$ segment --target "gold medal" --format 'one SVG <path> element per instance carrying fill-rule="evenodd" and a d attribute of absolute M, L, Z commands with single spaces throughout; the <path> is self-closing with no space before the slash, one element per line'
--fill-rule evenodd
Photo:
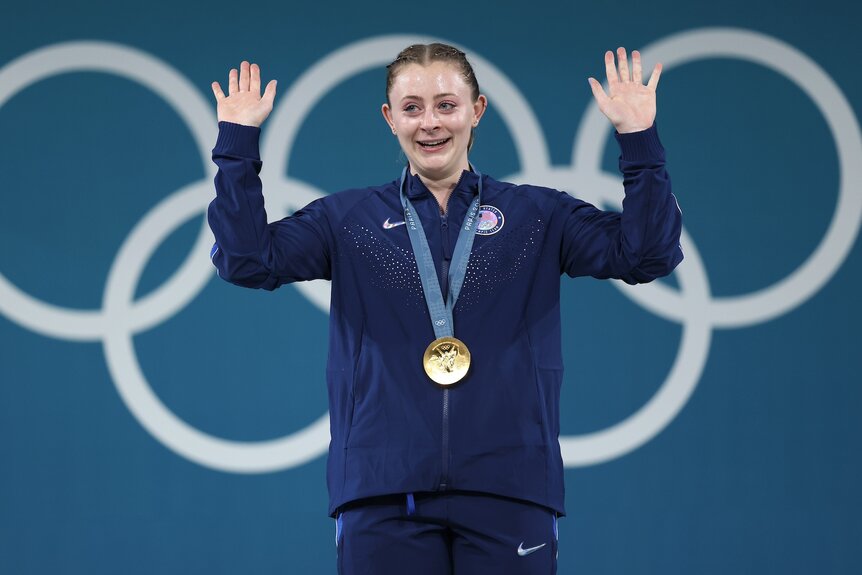
<path fill-rule="evenodd" d="M 463 342 L 453 337 L 444 337 L 434 340 L 426 349 L 423 359 L 423 365 L 426 373 L 436 383 L 446 386 L 451 385 L 461 380 L 469 370 L 471 358 L 470 351 Z"/>

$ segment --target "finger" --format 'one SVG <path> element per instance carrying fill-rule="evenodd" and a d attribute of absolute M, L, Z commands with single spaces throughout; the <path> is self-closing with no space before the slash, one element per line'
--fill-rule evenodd
<path fill-rule="evenodd" d="M 657 89 L 658 84 L 662 69 L 662 63 L 657 63 L 652 73 L 648 83 L 648 87 L 654 91 Z"/>
<path fill-rule="evenodd" d="M 630 82 L 631 78 L 630 76 L 626 51 L 624 47 L 619 47 L 617 50 L 617 54 L 619 74 L 621 82 Z"/>
<path fill-rule="evenodd" d="M 642 85 L 642 65 L 640 52 L 635 49 L 632 53 L 632 63 L 633 67 L 632 72 L 632 81 Z"/>
<path fill-rule="evenodd" d="M 240 69 L 239 88 L 240 92 L 249 91 L 250 78 L 249 67 L 249 63 L 246 61 L 242 61 Z"/>
<path fill-rule="evenodd" d="M 217 101 L 221 100 L 221 99 L 225 98 L 223 91 L 222 91 L 218 82 L 213 82 L 211 86 L 212 89 Z"/>
<path fill-rule="evenodd" d="M 252 93 L 259 94 L 260 92 L 260 67 L 256 64 L 251 64 L 250 71 L 250 90 Z"/>
<path fill-rule="evenodd" d="M 589 77 L 588 81 L 590 85 L 594 96 L 601 110 L 603 103 L 609 99 L 602 86 L 595 78 Z"/>
<path fill-rule="evenodd" d="M 232 95 L 238 92 L 238 82 L 237 78 L 238 73 L 236 69 L 231 69 L 229 75 L 229 80 L 228 84 L 229 88 L 229 95 Z"/>
<path fill-rule="evenodd" d="M 614 55 L 612 51 L 607 51 L 605 54 L 605 58 L 606 74 L 608 82 L 609 90 L 613 90 L 613 88 L 619 81 L 619 79 L 616 68 L 614 64 Z"/>
<path fill-rule="evenodd" d="M 271 80 L 267 85 L 264 93 L 262 97 L 263 100 L 267 100 L 272 106 L 276 92 L 277 80 Z"/>

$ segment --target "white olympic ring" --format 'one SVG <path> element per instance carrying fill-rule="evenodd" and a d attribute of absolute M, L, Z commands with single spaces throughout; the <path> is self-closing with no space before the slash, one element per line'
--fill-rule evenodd
<path fill-rule="evenodd" d="M 713 298 L 698 312 L 707 314 L 712 325 L 721 328 L 742 327 L 768 321 L 793 309 L 811 297 L 825 285 L 843 263 L 855 242 L 862 219 L 862 196 L 856 184 L 862 177 L 862 134 L 852 108 L 835 82 L 814 61 L 788 44 L 755 32 L 734 29 L 714 28 L 677 34 L 654 44 L 644 51 L 644 56 L 662 62 L 665 70 L 704 58 L 733 58 L 746 59 L 769 68 L 793 81 L 817 106 L 824 117 L 837 145 L 840 182 L 839 195 L 828 230 L 817 248 L 801 266 L 787 277 L 772 286 L 747 295 Z M 598 170 L 601 165 L 602 141 L 597 146 L 595 136 L 608 133 L 604 117 L 592 101 L 576 138 L 572 160 L 574 166 L 586 166 Z M 680 321 L 688 310 L 670 288 L 654 282 L 642 290 L 619 284 L 634 301 L 666 319 Z M 616 201 L 604 195 L 603 200 Z"/>
<path fill-rule="evenodd" d="M 209 159 L 209 150 L 217 133 L 208 103 L 188 81 L 169 66 L 144 53 L 120 45 L 98 42 L 74 42 L 41 48 L 22 56 L 0 69 L 0 108 L 16 93 L 32 84 L 58 74 L 79 71 L 94 71 L 112 73 L 143 84 L 167 101 L 185 121 L 201 151 L 204 169 L 210 179 L 215 175 L 215 167 Z M 0 310 L 21 326 L 46 336 L 69 340 L 90 341 L 103 339 L 108 321 L 104 312 L 65 309 L 42 302 L 20 291 L 0 274 Z M 181 269 L 165 283 L 134 306 L 122 320 L 131 322 L 130 326 L 139 331 L 160 323 L 187 305 L 211 277 L 211 269 L 203 266 L 198 253 L 211 245 L 211 237 L 204 221 L 201 232 L 190 255 Z M 207 199 L 211 194 L 202 190 L 201 199 Z M 163 203 L 179 200 L 166 199 Z"/>
<path fill-rule="evenodd" d="M 204 222 L 191 253 L 170 279 L 152 293 L 136 302 L 133 295 L 145 265 L 158 246 L 175 228 L 204 210 L 212 197 L 211 180 L 215 170 L 208 157 L 216 131 L 211 107 L 191 85 L 168 65 L 147 54 L 123 46 L 99 42 L 72 42 L 38 49 L 0 68 L 0 107 L 19 90 L 42 79 L 62 72 L 89 70 L 113 73 L 144 84 L 169 102 L 192 129 L 210 179 L 192 184 L 161 201 L 137 224 L 122 245 L 109 271 L 101 311 L 70 310 L 42 302 L 19 290 L 0 273 L 0 312 L 27 329 L 52 337 L 82 341 L 102 340 L 112 378 L 125 404 L 149 433 L 175 452 L 199 464 L 224 471 L 251 473 L 272 471 L 298 466 L 324 453 L 329 442 L 328 413 L 303 429 L 273 441 L 233 442 L 206 434 L 181 421 L 153 393 L 138 364 L 131 336 L 163 322 L 190 302 L 213 275 L 207 252 L 212 240 Z M 657 282 L 636 287 L 614 282 L 633 301 L 659 316 L 682 324 L 682 342 L 668 377 L 654 396 L 636 413 L 609 428 L 584 435 L 559 437 L 566 467 L 589 465 L 619 457 L 639 447 L 664 429 L 683 408 L 697 384 L 705 364 L 714 327 L 740 327 L 768 321 L 799 306 L 826 284 L 843 262 L 857 237 L 862 214 L 862 194 L 849 187 L 862 173 L 862 139 L 854 113 L 838 87 L 820 67 L 792 47 L 761 34 L 737 29 L 704 29 L 677 34 L 643 49 L 643 60 L 663 61 L 665 70 L 703 57 L 733 57 L 755 61 L 786 75 L 811 97 L 826 119 L 837 144 L 842 185 L 830 227 L 817 249 L 795 272 L 772 287 L 744 296 L 713 298 L 701 258 L 685 229 L 681 241 L 686 253 L 685 264 L 678 268 L 679 292 Z M 621 194 L 618 178 L 601 173 L 600 153 L 611 129 L 593 102 L 576 135 L 571 168 L 552 167 L 542 131 L 529 105 L 501 72 L 476 54 L 469 55 L 478 76 L 511 133 L 522 164 L 520 172 L 507 179 L 579 191 L 578 196 L 597 205 L 618 206 Z M 413 36 L 382 36 L 347 45 L 317 63 L 296 81 L 273 114 L 262 142 L 262 155 L 277 165 L 265 172 L 264 183 L 272 214 L 285 214 L 323 195 L 318 189 L 285 175 L 293 141 L 314 103 L 340 82 L 365 70 L 384 65 L 405 45 L 438 39 Z M 294 285 L 317 307 L 328 311 L 329 282 L 307 282 Z"/>

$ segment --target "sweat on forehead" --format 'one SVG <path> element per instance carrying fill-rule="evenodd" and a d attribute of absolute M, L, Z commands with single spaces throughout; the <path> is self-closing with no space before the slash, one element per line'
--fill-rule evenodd
<path fill-rule="evenodd" d="M 439 63 L 435 62 L 425 66 L 418 64 L 412 64 L 402 68 L 394 79 L 389 94 L 390 101 L 396 102 L 408 97 L 420 99 L 437 99 L 444 96 L 453 96 L 466 101 L 470 99 L 471 89 L 457 68 L 448 63 Z"/>
<path fill-rule="evenodd" d="M 478 83 L 473 70 L 464 52 L 452 46 L 440 43 L 418 44 L 409 46 L 400 52 L 394 61 L 387 66 L 387 72 L 386 94 L 387 102 L 396 77 L 408 66 L 412 64 L 417 64 L 421 66 L 426 66 L 434 62 L 443 62 L 453 65 L 469 88 L 472 100 L 476 101 L 480 94 Z"/>

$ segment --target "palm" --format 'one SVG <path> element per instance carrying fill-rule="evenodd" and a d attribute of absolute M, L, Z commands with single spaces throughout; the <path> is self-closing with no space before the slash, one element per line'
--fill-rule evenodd
<path fill-rule="evenodd" d="M 625 48 L 620 47 L 617 52 L 619 65 L 615 66 L 613 52 L 609 51 L 605 53 L 605 62 L 608 85 L 608 94 L 603 89 L 600 83 L 593 78 L 589 78 L 593 93 L 600 110 L 607 116 L 619 133 L 626 133 L 644 130 L 652 126 L 656 113 L 656 90 L 662 67 L 660 63 L 656 65 L 647 85 L 643 85 L 640 55 L 638 51 L 632 51 L 632 73 L 630 77 Z"/>
<path fill-rule="evenodd" d="M 217 82 L 212 82 L 212 88 L 217 101 L 217 109 L 218 121 L 224 121 L 251 126 L 259 127 L 272 111 L 276 88 L 276 81 L 272 80 L 267 84 L 264 94 L 260 95 L 260 70 L 257 64 L 250 64 L 246 61 L 242 61 L 238 76 L 236 68 L 230 71 L 228 84 L 229 96 L 225 96 Z"/>

